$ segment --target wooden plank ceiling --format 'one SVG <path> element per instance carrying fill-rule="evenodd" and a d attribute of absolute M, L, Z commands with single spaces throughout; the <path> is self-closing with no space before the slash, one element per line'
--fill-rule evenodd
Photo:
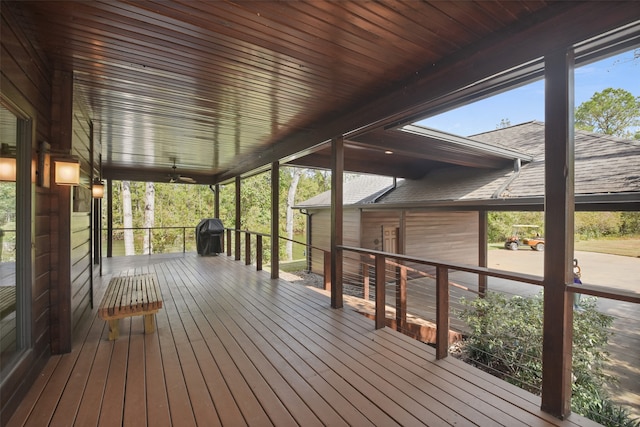
<path fill-rule="evenodd" d="M 441 144 L 430 154 L 428 145 L 412 139 L 419 156 L 406 149 L 391 162 L 380 145 L 383 140 L 393 151 L 395 138 L 406 146 L 408 136 L 393 132 L 383 135 L 382 127 L 409 114 L 420 114 L 428 100 L 443 96 L 471 82 L 536 57 L 558 37 L 558 22 L 567 22 L 567 16 L 587 16 L 573 25 L 580 29 L 594 12 L 583 2 L 511 1 L 424 2 L 391 0 L 380 1 L 238 2 L 224 1 L 23 1 L 12 4 L 51 64 L 74 73 L 75 95 L 93 119 L 95 135 L 101 144 L 104 176 L 121 179 L 165 181 L 175 161 L 179 173 L 196 178 L 200 183 L 216 183 L 299 153 L 309 154 L 334 135 L 346 134 L 352 139 L 346 161 L 348 169 L 400 176 L 419 176 L 430 168 L 459 162 L 467 153 Z M 503 158 L 476 154 L 463 161 L 470 166 L 503 166 Z M 431 75 L 444 80 L 448 85 L 437 84 L 437 90 L 423 88 Z M 299 164 L 321 165 L 321 153 Z M 375 130 L 370 139 L 379 143 L 367 146 L 363 131 Z M 491 65 L 482 67 L 479 55 L 486 51 Z M 533 49 L 526 47 L 533 35 L 539 33 Z M 604 29 L 615 21 L 601 20 Z M 508 51 L 507 60 L 494 61 Z M 457 66 L 458 72 L 446 71 L 448 66 Z"/>

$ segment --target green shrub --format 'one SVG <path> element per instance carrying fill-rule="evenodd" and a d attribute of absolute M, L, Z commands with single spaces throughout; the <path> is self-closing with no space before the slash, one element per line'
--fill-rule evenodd
<path fill-rule="evenodd" d="M 530 298 L 515 296 L 510 298 L 500 293 L 489 292 L 486 297 L 469 300 L 462 299 L 463 310 L 458 314 L 468 325 L 470 333 L 463 343 L 462 356 L 466 361 L 528 391 L 539 394 L 542 386 L 542 340 L 543 298 L 542 293 Z M 605 373 L 604 366 L 609 359 L 607 348 L 613 317 L 601 313 L 596 310 L 596 298 L 582 297 L 574 313 L 572 407 L 574 412 L 592 418 L 599 413 L 598 422 L 611 426 L 640 426 L 640 422 L 631 420 L 625 410 L 612 404 L 605 389 L 605 384 L 613 382 L 613 378 Z"/>

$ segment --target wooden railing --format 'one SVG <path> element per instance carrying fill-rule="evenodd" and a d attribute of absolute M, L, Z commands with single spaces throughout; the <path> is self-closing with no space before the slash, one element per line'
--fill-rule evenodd
<path fill-rule="evenodd" d="M 449 321 L 449 270 L 461 271 L 485 276 L 517 281 L 539 286 L 543 285 L 542 278 L 536 276 L 486 268 L 453 263 L 446 263 L 428 259 L 347 246 L 337 246 L 344 251 L 356 253 L 373 259 L 375 283 L 375 328 L 383 328 L 386 324 L 386 299 L 386 280 L 385 276 L 387 265 L 393 266 L 399 269 L 399 279 L 397 285 L 396 311 L 397 321 L 404 326 L 406 322 L 406 296 L 407 270 L 419 271 L 405 265 L 409 263 L 434 267 L 436 272 L 435 276 L 436 286 L 436 358 L 443 358 L 448 355 L 450 326 Z"/>

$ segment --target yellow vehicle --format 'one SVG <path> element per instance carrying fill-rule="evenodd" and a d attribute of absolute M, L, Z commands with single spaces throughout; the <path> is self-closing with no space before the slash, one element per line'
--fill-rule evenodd
<path fill-rule="evenodd" d="M 542 236 L 541 238 L 538 230 L 540 227 L 536 225 L 517 224 L 512 226 L 513 230 L 512 235 L 505 241 L 505 249 L 518 250 L 521 245 L 525 245 L 536 251 L 544 251 L 544 239 Z M 521 237 L 524 235 L 532 235 L 532 237 Z"/>

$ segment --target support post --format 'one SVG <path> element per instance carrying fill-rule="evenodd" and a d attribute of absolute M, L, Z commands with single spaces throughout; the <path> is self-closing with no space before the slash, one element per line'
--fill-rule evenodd
<path fill-rule="evenodd" d="M 478 252 L 479 256 L 478 261 L 478 266 L 487 268 L 488 264 L 488 226 L 487 211 L 483 210 L 479 210 L 479 234 L 478 245 L 479 243 Z M 478 291 L 481 298 L 486 297 L 488 277 L 484 275 L 478 275 Z"/>
<path fill-rule="evenodd" d="M 271 171 L 271 249 L 271 278 L 275 279 L 279 278 L 279 231 L 279 185 L 280 181 L 279 174 L 279 163 L 273 161 Z"/>
<path fill-rule="evenodd" d="M 241 250 L 241 234 L 240 230 L 241 224 L 241 179 L 238 175 L 235 180 L 235 260 L 240 260 L 241 256 L 240 254 Z"/>
<path fill-rule="evenodd" d="M 380 329 L 386 327 L 385 292 L 385 279 L 386 273 L 385 256 L 378 254 L 375 257 L 375 287 L 376 291 L 375 302 L 375 328 Z"/>
<path fill-rule="evenodd" d="M 396 326 L 398 331 L 401 332 L 406 329 L 407 301 L 407 268 L 404 266 L 398 266 L 396 269 Z"/>
<path fill-rule="evenodd" d="M 343 182 L 344 160 L 344 145 L 343 136 L 332 138 L 332 152 L 331 199 L 331 245 L 330 249 L 331 253 L 331 304 L 332 308 L 343 308 L 343 250 L 337 247 L 343 245 Z"/>
<path fill-rule="evenodd" d="M 230 229 L 226 229 L 227 238 L 226 236 L 226 238 L 227 256 L 231 257 L 232 255 L 232 230 Z"/>
<path fill-rule="evenodd" d="M 571 412 L 571 386 L 573 317 L 572 304 L 572 294 L 565 289 L 573 280 L 572 274 L 574 215 L 574 89 L 573 79 L 574 59 L 572 51 L 559 50 L 545 56 L 545 234 L 546 242 L 544 256 L 544 295 L 542 377 L 542 410 L 562 419 L 566 418 Z"/>
<path fill-rule="evenodd" d="M 220 218 L 220 186 L 221 185 L 217 184 L 214 187 L 214 217 L 216 218 Z"/>
<path fill-rule="evenodd" d="M 247 230 L 245 233 L 245 265 L 250 265 L 251 263 L 251 235 Z"/>
<path fill-rule="evenodd" d="M 261 271 L 263 267 L 262 268 L 263 260 L 263 236 L 259 234 L 256 237 L 256 265 L 257 271 Z"/>
<path fill-rule="evenodd" d="M 445 266 L 437 266 L 436 275 L 436 359 L 442 359 L 448 356 L 449 317 L 449 303 L 448 270 Z"/>
<path fill-rule="evenodd" d="M 323 256 L 324 264 L 323 262 L 324 271 L 323 269 L 324 275 L 324 288 L 327 292 L 331 290 L 331 258 L 332 260 L 331 252 L 327 251 L 323 251 Z"/>

